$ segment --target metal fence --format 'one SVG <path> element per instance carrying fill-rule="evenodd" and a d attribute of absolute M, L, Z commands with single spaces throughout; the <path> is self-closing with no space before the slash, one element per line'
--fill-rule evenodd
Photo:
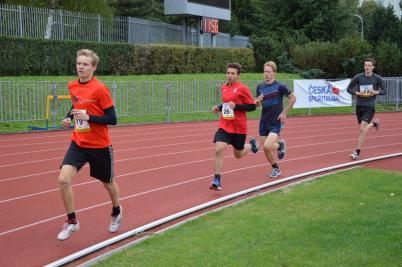
<path fill-rule="evenodd" d="M 116 42 L 138 44 L 162 44 L 171 43 L 176 44 L 199 45 L 199 38 L 203 38 L 205 46 L 211 46 L 211 34 L 207 33 L 199 35 L 197 29 L 190 29 L 191 34 L 190 38 L 186 37 L 185 28 L 181 25 L 174 25 L 162 22 L 152 21 L 128 17 L 120 17 L 106 18 L 96 14 L 81 12 L 73 12 L 62 10 L 47 9 L 5 4 L 0 4 L 0 35 L 19 37 L 39 38 L 55 40 L 67 40 L 97 42 Z M 249 46 L 249 41 L 248 37 L 238 36 L 231 36 L 228 34 L 221 33 L 216 36 L 216 47 L 245 47 Z"/>
<path fill-rule="evenodd" d="M 166 121 L 170 121 L 172 114 L 186 114 L 204 112 L 210 112 L 212 107 L 220 102 L 220 88 L 223 81 L 212 80 L 208 81 L 118 81 L 104 82 L 109 88 L 115 103 L 116 110 L 118 117 L 129 117 L 155 115 L 163 115 Z M 48 119 L 57 123 L 64 118 L 71 106 L 71 101 L 61 99 L 61 95 L 68 95 L 67 82 L 31 81 L 0 81 L 0 122 L 36 121 Z M 377 103 L 380 111 L 399 111 L 401 102 L 402 88 L 402 78 L 384 78 L 387 91 L 387 95 L 377 97 Z M 253 90 L 260 81 L 242 81 Z M 293 89 L 293 80 L 281 81 Z M 49 96 L 53 98 L 49 101 L 47 100 Z M 305 114 L 312 114 L 310 110 Z"/>

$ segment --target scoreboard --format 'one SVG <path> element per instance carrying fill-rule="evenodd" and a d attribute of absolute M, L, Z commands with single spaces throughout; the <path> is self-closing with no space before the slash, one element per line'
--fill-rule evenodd
<path fill-rule="evenodd" d="M 204 5 L 215 7 L 219 8 L 228 9 L 230 10 L 230 6 L 231 2 L 230 0 L 188 0 L 188 2 Z"/>
<path fill-rule="evenodd" d="M 167 15 L 184 16 L 188 16 L 207 17 L 213 19 L 231 20 L 231 0 L 164 0 L 164 14 Z"/>

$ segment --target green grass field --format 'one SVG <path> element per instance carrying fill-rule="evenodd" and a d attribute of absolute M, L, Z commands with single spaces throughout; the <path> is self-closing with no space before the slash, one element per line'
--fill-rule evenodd
<path fill-rule="evenodd" d="M 213 212 L 164 233 L 156 235 L 132 247 L 110 257 L 95 266 L 396 266 L 402 266 L 402 173 L 361 168 L 358 168 L 321 177 L 321 178 L 247 200 L 219 211 Z"/>

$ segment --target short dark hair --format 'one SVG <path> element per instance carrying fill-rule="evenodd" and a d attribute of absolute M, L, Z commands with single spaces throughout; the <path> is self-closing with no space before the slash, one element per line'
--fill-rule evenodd
<path fill-rule="evenodd" d="M 367 58 L 363 61 L 366 62 L 371 62 L 373 65 L 374 67 L 376 64 L 376 60 L 373 58 Z"/>
<path fill-rule="evenodd" d="M 242 67 L 241 66 L 239 63 L 228 63 L 226 69 L 231 68 L 233 68 L 237 70 L 237 74 L 240 75 Z"/>

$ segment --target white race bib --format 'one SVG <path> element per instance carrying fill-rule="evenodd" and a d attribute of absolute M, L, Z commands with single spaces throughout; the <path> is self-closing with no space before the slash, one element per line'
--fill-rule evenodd
<path fill-rule="evenodd" d="M 75 131 L 80 132 L 82 132 L 91 131 L 90 125 L 89 125 L 88 121 L 86 121 L 74 118 L 75 120 Z M 85 114 L 86 114 L 86 110 L 79 110 L 82 112 Z"/>
<path fill-rule="evenodd" d="M 234 111 L 232 108 L 230 108 L 228 103 L 223 103 L 222 108 L 222 115 L 224 119 L 231 120 L 235 118 Z"/>
<path fill-rule="evenodd" d="M 364 93 L 368 93 L 373 90 L 373 85 L 360 85 L 360 92 Z"/>

